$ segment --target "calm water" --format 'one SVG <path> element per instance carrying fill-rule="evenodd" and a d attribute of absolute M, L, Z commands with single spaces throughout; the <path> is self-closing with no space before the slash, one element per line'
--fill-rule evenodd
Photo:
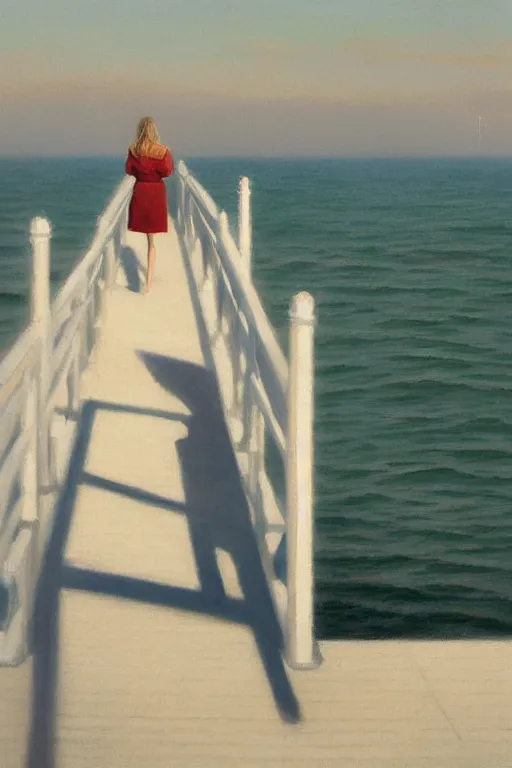
<path fill-rule="evenodd" d="M 512 633 L 512 222 L 512 160 L 322 161 L 190 160 L 189 166 L 235 224 L 237 179 L 242 173 L 251 177 L 254 226 L 254 276 L 269 314 L 286 348 L 288 302 L 293 293 L 306 287 L 317 298 L 317 624 L 322 637 L 470 636 Z M 92 237 L 92 226 L 122 174 L 122 160 L 0 161 L 0 346 L 7 344 L 22 327 L 26 317 L 28 222 L 33 215 L 47 214 L 55 228 L 52 269 L 54 287 L 65 277 Z"/>

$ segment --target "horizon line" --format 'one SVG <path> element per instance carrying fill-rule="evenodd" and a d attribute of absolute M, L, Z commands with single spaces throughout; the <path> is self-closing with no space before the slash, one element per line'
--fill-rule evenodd
<path fill-rule="evenodd" d="M 197 154 L 175 155 L 176 163 L 182 160 L 255 160 L 283 161 L 288 160 L 307 161 L 330 160 L 448 160 L 456 159 L 461 160 L 505 160 L 512 160 L 512 153 L 508 154 L 403 154 L 349 154 L 323 155 L 289 154 L 278 155 L 268 154 L 235 154 L 231 155 L 225 154 Z M 0 160 L 89 160 L 100 159 L 125 160 L 125 154 L 98 153 L 82 154 L 36 154 L 0 153 Z"/>

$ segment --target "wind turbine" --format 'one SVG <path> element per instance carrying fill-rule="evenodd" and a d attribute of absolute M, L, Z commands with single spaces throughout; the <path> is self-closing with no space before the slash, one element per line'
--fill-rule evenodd
<path fill-rule="evenodd" d="M 483 117 L 479 115 L 478 120 L 478 142 L 479 150 L 481 149 L 482 137 L 482 127 L 486 129 L 487 125 L 484 121 L 483 123 Z"/>

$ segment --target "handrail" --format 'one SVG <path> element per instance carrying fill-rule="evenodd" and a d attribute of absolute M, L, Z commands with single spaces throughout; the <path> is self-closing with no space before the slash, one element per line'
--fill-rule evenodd
<path fill-rule="evenodd" d="M 18 664 L 30 651 L 30 618 L 37 581 L 53 521 L 53 502 L 65 478 L 59 467 L 65 467 L 76 430 L 76 420 L 67 420 L 64 429 L 55 412 L 57 404 L 70 414 L 79 407 L 79 388 L 81 374 L 87 365 L 102 320 L 107 290 L 113 281 L 121 244 L 126 230 L 126 214 L 134 179 L 127 176 L 119 185 L 99 219 L 91 244 L 50 303 L 50 249 L 51 229 L 48 220 L 37 218 L 31 222 L 32 276 L 29 325 L 0 361 L 0 590 L 8 593 L 8 615 L 0 631 L 0 665 Z M 18 484 L 21 493 L 12 494 Z"/>
<path fill-rule="evenodd" d="M 219 212 L 217 206 L 213 199 L 194 177 L 190 176 L 183 161 L 178 162 L 178 172 L 182 177 L 187 179 L 191 192 L 194 196 L 199 204 L 201 204 L 211 218 L 212 222 L 218 219 Z"/>
<path fill-rule="evenodd" d="M 91 244 L 85 254 L 68 277 L 56 295 L 53 302 L 53 311 L 56 315 L 71 297 L 83 277 L 90 269 L 112 236 L 114 230 L 124 213 L 129 201 L 135 178 L 127 176 L 120 184 L 104 212 L 98 219 L 98 225 Z"/>
<path fill-rule="evenodd" d="M 216 215 L 217 232 L 216 245 L 222 267 L 227 275 L 231 291 L 236 294 L 239 308 L 256 334 L 257 341 L 261 343 L 261 352 L 266 357 L 284 398 L 286 397 L 288 372 L 286 359 L 278 343 L 275 332 L 267 316 L 250 276 L 244 268 L 241 255 L 229 231 L 228 219 L 225 212 L 217 213 L 217 208 L 210 196 L 197 180 L 190 176 L 185 165 L 182 161 L 178 166 L 178 173 L 182 180 L 189 185 L 192 196 L 198 207 L 198 212 L 204 219 L 205 207 L 213 223 L 213 215 Z M 283 423 L 283 412 L 280 407 L 278 417 L 283 430 L 287 427 Z"/>
<path fill-rule="evenodd" d="M 26 369 L 32 365 L 36 354 L 39 341 L 39 335 L 35 326 L 29 325 L 20 335 L 11 347 L 6 355 L 0 362 L 0 410 L 4 407 L 16 388 Z"/>
<path fill-rule="evenodd" d="M 313 348 L 314 302 L 309 294 L 301 293 L 293 298 L 290 313 L 290 360 L 286 359 L 252 281 L 251 270 L 252 252 L 248 178 L 241 179 L 239 201 L 239 243 L 232 238 L 226 213 L 219 210 L 210 195 L 181 161 L 177 166 L 178 196 L 177 223 L 208 336 L 226 420 L 250 506 L 263 564 L 286 639 L 286 659 L 293 668 L 314 668 L 321 662 L 314 634 L 313 597 Z M 265 434 L 274 439 L 285 465 L 286 497 L 283 504 L 271 481 L 265 465 Z M 286 538 L 286 585 L 277 576 L 279 557 Z"/>

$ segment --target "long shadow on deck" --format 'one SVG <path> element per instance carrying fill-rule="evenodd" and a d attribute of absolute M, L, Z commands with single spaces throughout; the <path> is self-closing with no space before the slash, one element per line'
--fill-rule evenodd
<path fill-rule="evenodd" d="M 280 715 L 285 722 L 296 723 L 301 719 L 300 706 L 289 681 L 282 659 L 283 638 L 263 571 L 249 512 L 225 423 L 213 374 L 205 369 L 182 361 L 140 353 L 155 380 L 183 401 L 190 411 L 190 415 L 91 401 L 85 403 L 79 420 L 78 435 L 66 484 L 56 514 L 54 529 L 39 587 L 34 618 L 33 704 L 28 768 L 55 768 L 56 711 L 59 668 L 59 607 L 61 589 L 74 589 L 209 615 L 230 622 L 247 625 L 252 629 L 262 662 Z M 78 569 L 65 562 L 65 551 L 79 485 L 93 485 L 187 517 L 201 588 L 196 591 L 113 574 Z M 128 413 L 182 422 L 189 428 L 187 436 L 176 443 L 184 482 L 185 504 L 84 472 L 84 468 L 97 412 L 105 410 L 122 415 Z M 234 599 L 226 595 L 215 556 L 218 549 L 228 552 L 236 568 L 244 599 Z"/>
<path fill-rule="evenodd" d="M 126 277 L 128 289 L 132 292 L 139 293 L 141 288 L 140 267 L 139 261 L 135 252 L 130 246 L 124 245 L 120 248 L 120 259 L 121 265 Z"/>

